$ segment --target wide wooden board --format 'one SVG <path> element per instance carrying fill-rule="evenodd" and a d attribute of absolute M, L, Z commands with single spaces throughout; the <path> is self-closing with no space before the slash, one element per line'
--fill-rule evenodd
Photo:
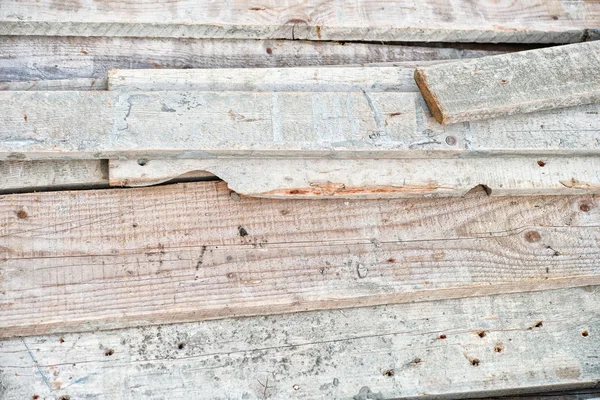
<path fill-rule="evenodd" d="M 600 378 L 597 360 L 600 355 L 600 287 L 589 287 L 408 304 L 235 319 L 110 331 L 21 338 L 0 341 L 0 376 L 5 400 L 60 397 L 80 398 L 161 400 L 166 399 L 342 399 L 473 398 L 488 399 L 495 395 L 523 395 L 527 393 L 587 388 L 590 394 Z M 592 399 L 592 395 L 562 397 L 560 392 L 553 396 L 526 397 L 527 400 Z"/>
<path fill-rule="evenodd" d="M 82 0 L 75 2 L 40 2 L 33 0 L 4 0 L 0 12 L 0 34 L 11 35 L 110 36 L 143 37 L 277 39 L 342 40 L 367 41 L 468 42 L 565 43 L 582 41 L 595 34 L 600 20 L 600 4 L 596 1 L 538 0 L 522 0 L 506 2 L 488 2 L 475 5 L 468 1 L 436 0 L 409 0 L 385 2 L 332 0 L 324 2 L 316 0 L 293 0 L 282 3 L 275 0 L 252 1 L 224 0 L 205 2 L 190 0 L 170 1 L 167 7 L 153 0 L 124 0 L 117 3 L 106 1 Z"/>
<path fill-rule="evenodd" d="M 544 156 L 555 155 L 599 155 L 600 104 L 481 121 L 476 123 L 441 126 L 430 114 L 420 94 L 388 92 L 234 92 L 112 91 L 30 91 L 26 92 L 0 92 L 0 102 L 5 105 L 0 111 L 0 159 L 90 159 L 94 158 L 129 159 L 150 158 L 273 157 L 392 158 L 435 158 L 499 154 Z"/>
<path fill-rule="evenodd" d="M 545 48 L 503 55 L 486 57 L 481 59 L 419 68 L 415 71 L 415 79 L 436 119 L 443 124 L 502 117 L 507 115 L 583 105 L 600 101 L 600 41 Z"/>
<path fill-rule="evenodd" d="M 490 198 L 485 194 L 464 199 L 427 199 L 360 201 L 269 200 L 240 197 L 231 193 L 222 182 L 200 182 L 148 188 L 19 194 L 0 196 L 0 337 L 106 329 L 247 315 L 259 315 L 417 301 L 596 284 L 600 284 L 600 208 L 593 196 L 563 197 Z"/>

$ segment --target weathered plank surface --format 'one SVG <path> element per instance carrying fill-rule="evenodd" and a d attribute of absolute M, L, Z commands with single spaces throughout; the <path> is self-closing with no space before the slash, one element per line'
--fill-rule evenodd
<path fill-rule="evenodd" d="M 239 68 L 175 70 L 113 70 L 108 72 L 108 89 L 126 91 L 289 91 L 314 92 L 347 91 L 358 92 L 362 91 L 375 92 L 419 92 L 413 77 L 415 69 L 399 67 L 302 67 L 298 68 Z"/>
<path fill-rule="evenodd" d="M 74 78 L 72 79 L 42 80 L 24 81 L 18 81 L 0 82 L 0 91 L 32 91 L 75 90 L 107 90 L 107 78 Z"/>
<path fill-rule="evenodd" d="M 0 191 L 6 191 L 26 189 L 32 190 L 49 188 L 57 189 L 101 187 L 108 187 L 108 164 L 99 160 L 70 160 L 68 161 L 8 161 L 0 162 Z"/>
<path fill-rule="evenodd" d="M 152 37 L 271 39 L 348 40 L 365 41 L 399 41 L 556 43 L 579 42 L 596 32 L 600 18 L 600 4 L 596 1 L 536 0 L 524 0 L 505 2 L 488 2 L 474 6 L 471 2 L 446 0 L 375 2 L 364 0 L 350 3 L 342 0 L 319 1 L 315 0 L 291 0 L 284 3 L 273 0 L 254 2 L 227 0 L 204 2 L 189 0 L 172 1 L 167 8 L 153 0 L 124 0 L 116 4 L 109 1 L 82 0 L 75 2 L 38 2 L 34 0 L 4 0 L 0 12 L 0 34 L 11 35 L 107 36 Z"/>
<path fill-rule="evenodd" d="M 419 93 L 321 92 L 123 92 L 115 91 L 57 92 L 0 92 L 0 101 L 4 106 L 0 112 L 3 122 L 0 126 L 0 159 L 129 158 L 158 158 L 262 157 L 266 156 L 299 157 L 318 156 L 364 158 L 432 158 L 489 154 L 564 155 L 595 155 L 599 153 L 600 108 L 598 104 L 481 121 L 476 123 L 441 126 L 430 114 Z"/>
<path fill-rule="evenodd" d="M 201 182 L 149 188 L 20 194 L 0 197 L 0 297 L 0 337 L 116 328 L 172 322 L 182 322 L 241 315 L 257 315 L 395 303 L 576 286 L 600 283 L 600 208 L 593 196 L 563 197 L 489 198 L 485 194 L 465 199 L 436 199 L 357 201 L 272 200 L 232 197 L 223 182 Z"/>
<path fill-rule="evenodd" d="M 583 105 L 600 101 L 600 41 L 546 48 L 483 58 L 476 60 L 429 66 L 415 70 L 415 79 L 436 119 L 442 124 L 501 117 L 513 114 Z"/>
<path fill-rule="evenodd" d="M 594 388 L 600 378 L 597 359 L 600 355 L 600 287 L 579 288 L 409 304 L 245 318 L 113 331 L 10 339 L 0 342 L 0 368 L 5 400 L 30 399 L 35 394 L 43 398 L 147 399 L 338 399 L 471 398 L 573 388 Z"/>
<path fill-rule="evenodd" d="M 297 66 L 354 65 L 393 62 L 421 64 L 433 60 L 446 60 L 477 57 L 500 53 L 499 51 L 357 43 L 315 42 L 283 40 L 206 40 L 155 38 L 82 37 L 11 36 L 0 37 L 0 81 L 52 80 L 78 78 L 105 78 L 109 69 L 206 68 L 293 67 Z M 505 47 L 504 51 L 514 50 Z"/>
<path fill-rule="evenodd" d="M 158 160 L 110 160 L 110 183 L 116 186 L 145 186 L 164 182 L 193 171 L 209 171 L 228 183 L 228 187 L 240 194 L 251 196 L 283 198 L 382 198 L 462 196 L 478 185 L 484 185 L 489 195 L 497 196 L 587 194 L 600 193 L 600 157 L 555 157 L 540 159 L 529 157 L 494 158 L 486 157 L 465 159 L 374 159 L 352 160 L 322 159 L 208 159 Z"/>

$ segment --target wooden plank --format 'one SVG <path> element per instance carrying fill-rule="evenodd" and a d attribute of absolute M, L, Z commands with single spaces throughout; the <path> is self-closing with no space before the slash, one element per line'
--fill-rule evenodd
<path fill-rule="evenodd" d="M 72 79 L 43 80 L 7 82 L 0 82 L 0 91 L 37 91 L 41 90 L 45 91 L 62 90 L 107 90 L 107 78 L 74 78 Z"/>
<path fill-rule="evenodd" d="M 153 158 L 272 157 L 427 158 L 435 158 L 500 154 L 545 156 L 556 155 L 598 155 L 600 148 L 597 133 L 600 129 L 600 105 L 597 104 L 450 126 L 441 126 L 429 113 L 421 95 L 416 93 L 326 92 L 116 92 L 57 92 L 0 92 L 0 102 L 5 105 L 0 112 L 3 122 L 0 126 L 0 159 L 67 159 L 117 158 L 124 159 Z"/>
<path fill-rule="evenodd" d="M 80 78 L 105 78 L 109 69 L 206 68 L 292 67 L 297 66 L 354 65 L 393 62 L 422 64 L 428 61 L 478 57 L 518 49 L 522 47 L 501 47 L 496 51 L 477 49 L 467 49 L 355 43 L 319 42 L 280 40 L 206 40 L 157 38 L 82 37 L 12 36 L 0 37 L 0 81 L 50 80 Z"/>
<path fill-rule="evenodd" d="M 223 182 L 200 182 L 147 188 L 5 195 L 0 200 L 0 267 L 1 277 L 0 337 L 106 329 L 247 315 L 258 315 L 407 302 L 600 284 L 600 209 L 594 196 L 560 197 L 490 198 L 485 195 L 459 199 L 431 199 L 354 201 L 274 200 L 233 197 Z"/>
<path fill-rule="evenodd" d="M 99 160 L 71 160 L 67 161 L 8 161 L 0 162 L 0 192 L 6 192 L 25 189 L 31 190 L 58 189 L 104 187 L 108 187 L 108 164 Z"/>
<path fill-rule="evenodd" d="M 600 346 L 597 336 L 600 329 L 600 287 L 580 288 L 375 307 L 302 313 L 120 330 L 11 339 L 0 342 L 2 379 L 6 399 L 26 399 L 37 393 L 41 398 L 67 396 L 71 398 L 218 399 L 324 399 L 486 398 L 496 395 L 521 395 L 534 392 L 587 388 L 591 393 L 600 378 L 597 362 Z M 545 400 L 563 398 L 539 396 Z"/>
<path fill-rule="evenodd" d="M 293 0 L 282 4 L 274 0 L 262 1 L 258 3 L 228 0 L 199 3 L 193 0 L 172 1 L 167 9 L 152 1 L 125 0 L 117 3 L 84 0 L 57 5 L 33 0 L 5 0 L 0 11 L 0 35 L 35 35 L 207 38 L 341 40 L 369 41 L 466 42 L 566 43 L 581 41 L 596 33 L 600 16 L 600 4 L 596 1 L 575 2 L 563 0 L 521 0 L 499 5 L 493 3 L 474 6 L 471 2 L 446 0 L 411 1 L 395 1 L 382 4 L 364 1 L 350 3 L 340 0 L 321 2 L 314 0 Z"/>
<path fill-rule="evenodd" d="M 273 91 L 329 92 L 333 91 L 342 92 L 346 91 L 357 92 L 363 91 L 376 92 L 419 92 L 413 77 L 415 69 L 398 67 L 301 67 L 299 68 L 240 68 L 171 70 L 113 70 L 108 72 L 108 90 L 135 91 Z"/>
<path fill-rule="evenodd" d="M 0 175 L 2 179 L 0 183 L 0 193 L 10 193 L 30 191 L 65 190 L 76 189 L 109 188 L 109 176 L 107 160 L 54 160 L 52 161 L 0 161 Z M 161 182 L 218 179 L 208 171 L 183 171 L 172 179 L 166 179 Z"/>
<path fill-rule="evenodd" d="M 490 196 L 589 194 L 600 193 L 600 157 L 553 157 L 540 160 L 530 157 L 463 159 L 373 159 L 351 160 L 321 159 L 216 159 L 154 160 L 110 160 L 110 183 L 116 186 L 146 186 L 164 182 L 193 171 L 209 171 L 228 183 L 228 187 L 238 193 L 249 196 L 280 198 L 391 198 L 461 196 L 478 186 L 483 185 Z"/>
<path fill-rule="evenodd" d="M 507 115 L 583 105 L 600 101 L 600 41 L 546 48 L 443 65 L 435 65 L 415 70 L 415 79 L 436 119 L 443 124 L 507 116 Z"/>

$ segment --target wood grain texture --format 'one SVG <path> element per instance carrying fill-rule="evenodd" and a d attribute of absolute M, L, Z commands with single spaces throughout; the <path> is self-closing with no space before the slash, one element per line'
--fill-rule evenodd
<path fill-rule="evenodd" d="M 461 199 L 431 199 L 360 201 L 268 200 L 231 196 L 224 183 L 202 182 L 148 188 L 19 194 L 0 197 L 0 305 L 0 337 L 106 329 L 247 315 L 259 315 L 462 297 L 587 285 L 600 283 L 600 208 L 593 196 L 565 197 L 490 198 L 485 195 Z"/>
<path fill-rule="evenodd" d="M 463 159 L 369 159 L 357 160 L 317 159 L 225 159 L 141 160 L 110 160 L 110 185 L 121 186 L 147 186 L 171 180 L 192 171 L 209 171 L 225 181 L 230 189 L 247 196 L 282 198 L 397 198 L 461 196 L 478 186 L 483 185 L 490 196 L 590 194 L 600 194 L 600 159 L 596 157 L 553 157 L 542 160 L 531 157 L 487 157 Z"/>
<path fill-rule="evenodd" d="M 42 189 L 58 189 L 104 187 L 108 187 L 108 164 L 99 160 L 70 160 L 68 161 L 6 161 L 0 162 L 0 191 L 5 191 L 27 189 L 31 190 Z"/>
<path fill-rule="evenodd" d="M 471 61 L 466 61 L 420 68 L 415 71 L 415 78 L 433 114 L 440 123 L 444 124 L 490 118 L 503 117 L 507 115 L 583 105 L 600 101 L 600 41 L 539 49 L 505 55 L 493 56 Z"/>
<path fill-rule="evenodd" d="M 600 17 L 600 4 L 596 1 L 530 0 L 487 2 L 478 5 L 467 1 L 438 0 L 378 2 L 365 0 L 351 3 L 341 0 L 320 1 L 292 0 L 283 3 L 273 0 L 254 2 L 231 0 L 222 0 L 205 3 L 192 0 L 176 0 L 165 6 L 155 0 L 124 0 L 116 4 L 109 1 L 82 0 L 74 2 L 39 2 L 32 0 L 5 0 L 0 11 L 0 34 L 11 35 L 108 36 L 143 37 L 342 40 L 369 41 L 396 41 L 562 43 L 582 41 L 598 28 Z"/>
<path fill-rule="evenodd" d="M 489 398 L 493 396 L 587 387 L 591 393 L 600 378 L 597 362 L 600 351 L 600 287 L 590 287 L 407 304 L 246 318 L 100 332 L 22 338 L 0 341 L 0 367 L 5 400 L 30 399 L 35 393 L 41 398 L 58 397 L 110 399 L 291 399 L 402 399 L 419 397 L 424 399 Z M 567 398 L 539 396 L 538 400 Z M 590 395 L 568 399 L 592 399 Z"/>
<path fill-rule="evenodd" d="M 5 105 L 0 112 L 4 122 L 0 127 L 0 159 L 88 159 L 95 158 L 148 159 L 234 157 L 261 157 L 434 158 L 499 154 L 544 156 L 553 155 L 599 155 L 600 104 L 590 105 L 443 127 L 431 116 L 420 93 L 364 92 L 125 92 L 111 91 L 24 92 L 0 92 L 0 101 Z"/>
<path fill-rule="evenodd" d="M 109 69 L 149 69 L 172 68 L 178 69 L 201 68 L 249 68 L 340 65 L 353 65 L 394 62 L 399 63 L 423 63 L 433 60 L 445 60 L 480 57 L 486 55 L 502 53 L 500 51 L 357 43 L 318 42 L 282 40 L 236 40 L 145 38 L 89 37 L 6 36 L 0 38 L 0 81 L 57 80 L 79 78 L 105 79 Z M 513 47 L 502 50 L 510 51 Z"/>

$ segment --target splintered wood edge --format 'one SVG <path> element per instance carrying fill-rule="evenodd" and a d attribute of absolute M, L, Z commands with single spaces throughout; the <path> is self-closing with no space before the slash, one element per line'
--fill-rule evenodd
<path fill-rule="evenodd" d="M 436 95 L 430 91 L 428 86 L 427 77 L 424 70 L 420 69 L 416 69 L 414 75 L 414 79 L 430 110 L 435 119 L 442 125 L 446 125 L 448 121 L 446 117 L 442 111 L 439 101 Z"/>

